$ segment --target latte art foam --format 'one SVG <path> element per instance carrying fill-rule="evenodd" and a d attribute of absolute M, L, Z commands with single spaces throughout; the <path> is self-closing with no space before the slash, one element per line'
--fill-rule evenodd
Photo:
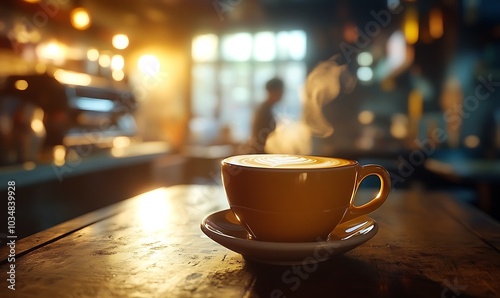
<path fill-rule="evenodd" d="M 355 165 L 355 162 L 343 159 L 310 156 L 294 155 L 272 154 L 257 154 L 253 155 L 240 155 L 227 158 L 223 161 L 226 163 L 242 166 L 261 168 L 273 168 L 296 169 L 319 168 L 328 168 L 351 165 Z"/>

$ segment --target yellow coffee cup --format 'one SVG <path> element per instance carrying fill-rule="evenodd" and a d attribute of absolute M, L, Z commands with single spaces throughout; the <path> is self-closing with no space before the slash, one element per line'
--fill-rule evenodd
<path fill-rule="evenodd" d="M 229 157 L 223 160 L 221 165 L 223 184 L 231 210 L 249 234 L 249 238 L 264 241 L 287 242 L 303 242 L 325 240 L 329 234 L 338 224 L 372 212 L 382 205 L 390 192 L 390 174 L 380 165 L 360 165 L 357 161 L 338 158 L 300 155 L 272 154 L 249 154 Z M 353 203 L 358 188 L 362 180 L 369 175 L 377 175 L 381 181 L 379 193 L 370 202 L 356 207 Z"/>

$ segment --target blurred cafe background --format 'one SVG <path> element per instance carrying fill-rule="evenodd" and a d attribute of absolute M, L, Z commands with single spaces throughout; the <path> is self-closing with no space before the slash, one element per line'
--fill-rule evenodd
<path fill-rule="evenodd" d="M 484 0 L 306 0 L 2 0 L 0 4 L 0 163 L 1 189 L 6 193 L 8 180 L 16 183 L 16 212 L 19 236 L 26 236 L 67 220 L 160 186 L 189 183 L 220 184 L 219 161 L 226 156 L 251 152 L 248 146 L 254 113 L 266 97 L 265 82 L 276 77 L 282 79 L 285 87 L 283 97 L 274 109 L 277 126 L 266 146 L 267 152 L 296 153 L 342 157 L 385 166 L 390 171 L 394 188 L 433 189 L 451 193 L 458 200 L 500 219 L 500 2 Z M 311 128 L 310 121 L 327 126 L 329 134 L 316 134 Z M 362 187 L 376 186 L 378 180 L 369 178 Z"/>

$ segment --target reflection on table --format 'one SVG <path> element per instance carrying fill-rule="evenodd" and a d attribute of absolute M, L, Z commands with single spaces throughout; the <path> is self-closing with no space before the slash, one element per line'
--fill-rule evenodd
<path fill-rule="evenodd" d="M 133 296 L 156 297 L 329 297 L 370 297 L 379 296 L 402 297 L 494 297 L 500 295 L 500 258 L 499 225 L 481 212 L 456 202 L 452 197 L 442 193 L 418 191 L 393 191 L 384 205 L 371 215 L 379 224 L 379 232 L 366 243 L 344 254 L 321 263 L 305 262 L 290 266 L 274 266 L 252 262 L 212 241 L 200 231 L 200 222 L 207 214 L 228 208 L 222 186 L 175 186 L 155 190 L 71 220 L 22 240 L 16 242 L 16 292 L 26 296 L 56 296 L 60 295 L 84 297 L 122 297 Z M 1 246 L 1 271 L 8 272 L 8 247 Z M 371 190 L 358 193 L 359 199 L 371 196 Z M 10 294 L 4 284 L 0 289 L 3 295 Z"/>

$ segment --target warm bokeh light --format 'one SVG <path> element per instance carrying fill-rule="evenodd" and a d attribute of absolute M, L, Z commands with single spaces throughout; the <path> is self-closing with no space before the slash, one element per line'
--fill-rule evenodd
<path fill-rule="evenodd" d="M 27 161 L 22 164 L 23 169 L 27 171 L 28 171 L 32 170 L 36 168 L 36 163 L 31 161 Z"/>
<path fill-rule="evenodd" d="M 119 55 L 114 55 L 111 59 L 111 68 L 114 70 L 122 70 L 124 67 L 125 62 L 123 56 Z"/>
<path fill-rule="evenodd" d="M 151 76 L 155 76 L 159 74 L 160 70 L 160 63 L 159 59 L 155 56 L 150 54 L 146 54 L 142 56 L 141 56 L 138 61 L 138 67 L 141 72 L 145 75 Z"/>
<path fill-rule="evenodd" d="M 53 163 L 57 166 L 63 166 L 65 163 L 66 154 L 66 150 L 65 146 L 61 145 L 58 145 L 54 146 L 52 151 L 53 155 Z"/>
<path fill-rule="evenodd" d="M 408 132 L 408 119 L 406 115 L 402 114 L 395 114 L 392 118 L 392 124 L 391 122 L 390 132 L 392 136 L 398 139 L 403 139 L 407 136 Z"/>
<path fill-rule="evenodd" d="M 429 32 L 432 38 L 437 39 L 441 37 L 442 37 L 444 31 L 443 26 L 443 19 L 442 12 L 439 8 L 435 8 L 430 11 L 429 20 Z"/>
<path fill-rule="evenodd" d="M 50 42 L 39 44 L 36 48 L 36 53 L 38 57 L 42 60 L 47 60 L 52 62 L 57 65 L 63 64 L 66 59 L 66 55 L 67 47 L 63 44 L 56 41 L 50 41 Z"/>
<path fill-rule="evenodd" d="M 10 41 L 14 40 L 20 43 L 27 43 L 38 44 L 41 40 L 42 36 L 40 28 L 31 25 L 27 26 L 26 22 L 14 22 L 12 30 L 8 33 Z M 5 21 L 3 17 L 0 23 L 0 31 L 6 32 L 7 27 L 7 23 Z"/>
<path fill-rule="evenodd" d="M 207 34 L 203 35 L 197 36 L 193 39 L 192 46 L 192 57 L 194 61 L 198 62 L 213 61 L 217 59 L 218 55 L 217 49 L 218 47 L 218 37 L 214 34 Z"/>
<path fill-rule="evenodd" d="M 476 148 L 480 145 L 480 140 L 478 136 L 474 135 L 468 135 L 464 140 L 464 144 L 466 147 L 471 149 Z"/>
<path fill-rule="evenodd" d="M 406 41 L 410 44 L 414 44 L 418 41 L 419 35 L 419 29 L 418 12 L 416 8 L 410 5 L 407 9 L 404 22 L 404 32 Z"/>
<path fill-rule="evenodd" d="M 423 112 L 423 97 L 421 92 L 417 90 L 412 90 L 409 95 L 408 102 L 408 106 L 409 116 L 414 119 L 417 119 L 421 117 Z"/>
<path fill-rule="evenodd" d="M 357 28 L 355 24 L 351 22 L 349 22 L 343 26 L 342 33 L 344 41 L 348 42 L 349 43 L 355 43 L 358 39 L 359 36 Z"/>
<path fill-rule="evenodd" d="M 116 81 L 122 81 L 124 79 L 125 75 L 123 71 L 124 70 L 118 69 L 120 70 L 113 70 L 112 73 L 112 78 Z"/>
<path fill-rule="evenodd" d="M 91 78 L 88 74 L 80 73 L 59 69 L 54 72 L 54 77 L 60 82 L 64 84 L 75 85 L 81 85 L 86 86 L 90 85 L 92 79 Z"/>
<path fill-rule="evenodd" d="M 79 46 L 67 46 L 66 55 L 66 59 L 69 60 L 79 61 L 85 59 L 86 55 L 86 51 Z"/>
<path fill-rule="evenodd" d="M 43 134 L 43 133 L 45 130 L 44 126 L 42 121 L 37 119 L 33 119 L 31 123 L 31 127 L 33 131 L 34 131 L 36 135 Z"/>
<path fill-rule="evenodd" d="M 112 45 L 117 49 L 121 50 L 127 48 L 129 44 L 129 39 L 127 35 L 123 34 L 117 34 L 113 36 L 112 41 Z"/>
<path fill-rule="evenodd" d="M 367 129 L 368 133 L 367 133 L 356 140 L 356 146 L 361 149 L 364 150 L 372 150 L 375 144 L 373 132 L 373 130 L 369 128 Z"/>
<path fill-rule="evenodd" d="M 31 123 L 31 128 L 37 137 L 44 137 L 46 133 L 45 127 L 43 123 L 44 113 L 44 111 L 40 108 L 36 108 L 33 115 Z"/>
<path fill-rule="evenodd" d="M 35 71 L 39 74 L 45 73 L 47 69 L 47 66 L 45 64 L 41 63 L 36 63 L 35 67 Z"/>
<path fill-rule="evenodd" d="M 395 124 L 391 125 L 390 131 L 392 136 L 398 139 L 403 139 L 407 136 L 408 132 L 408 130 L 406 126 L 400 123 L 393 123 Z"/>
<path fill-rule="evenodd" d="M 118 148 L 125 148 L 129 146 L 131 142 L 130 143 L 130 138 L 122 136 L 121 136 L 113 139 L 113 147 Z"/>
<path fill-rule="evenodd" d="M 99 57 L 99 51 L 96 49 L 92 48 L 87 51 L 87 59 L 90 61 L 98 61 Z"/>
<path fill-rule="evenodd" d="M 363 111 L 361 111 L 358 115 L 358 121 L 362 124 L 367 125 L 373 122 L 375 118 L 375 114 L 371 111 L 367 110 Z"/>
<path fill-rule="evenodd" d="M 89 14 L 87 10 L 85 8 L 80 7 L 73 9 L 71 12 L 71 22 L 74 28 L 80 30 L 84 30 L 89 28 L 91 23 L 91 19 Z"/>
<path fill-rule="evenodd" d="M 106 54 L 103 54 L 99 56 L 98 62 L 100 66 L 104 68 L 109 67 L 110 67 L 111 63 L 111 58 L 110 56 Z"/>
<path fill-rule="evenodd" d="M 14 85 L 17 90 L 23 91 L 27 89 L 28 87 L 28 82 L 25 80 L 17 80 Z"/>

